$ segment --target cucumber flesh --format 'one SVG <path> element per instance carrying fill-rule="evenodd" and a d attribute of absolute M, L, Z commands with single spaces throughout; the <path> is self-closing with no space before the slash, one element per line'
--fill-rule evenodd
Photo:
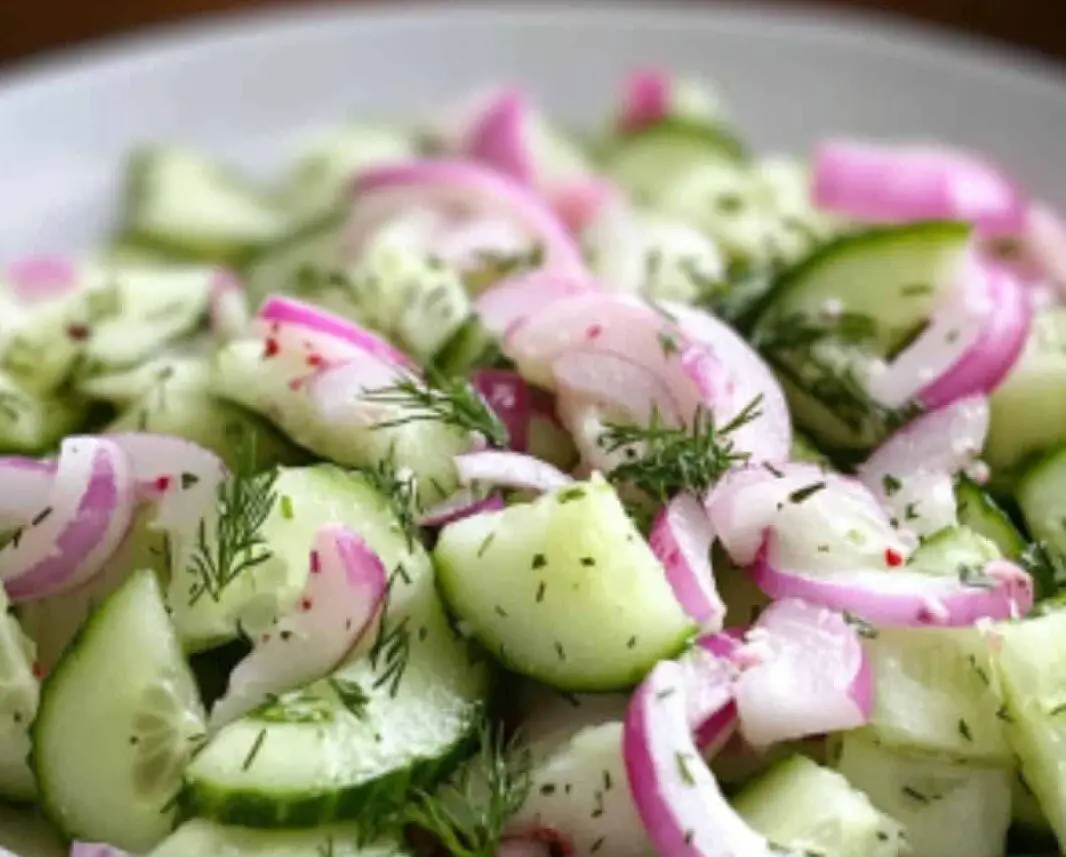
<path fill-rule="evenodd" d="M 31 800 L 36 790 L 32 773 L 26 761 L 30 749 L 29 730 L 38 709 L 40 687 L 34 672 L 34 648 L 10 610 L 10 606 L 2 585 L 0 585 L 0 797 L 16 801 Z"/>
<path fill-rule="evenodd" d="M 349 824 L 323 826 L 313 830 L 271 831 L 220 825 L 204 819 L 193 819 L 184 824 L 148 853 L 147 857 L 402 857 L 410 852 L 397 841 L 381 840 L 373 843 L 360 845 L 363 837 L 357 826 Z"/>
<path fill-rule="evenodd" d="M 54 450 L 66 435 L 75 431 L 84 418 L 88 409 L 85 403 L 76 396 L 66 396 L 38 395 L 26 390 L 7 375 L 0 371 L 0 453 L 27 455 L 39 455 Z"/>
<path fill-rule="evenodd" d="M 961 525 L 994 542 L 1005 557 L 1016 560 L 1020 558 L 1026 547 L 1025 540 L 1009 516 L 990 494 L 966 476 L 960 476 L 956 486 L 957 514 Z"/>
<path fill-rule="evenodd" d="M 932 753 L 957 759 L 1009 765 L 1012 757 L 1004 732 L 998 700 L 991 685 L 993 674 L 986 643 L 974 628 L 880 629 L 875 638 L 863 641 L 872 673 L 875 678 L 874 709 L 870 725 L 864 729 L 885 745 L 911 751 Z"/>
<path fill-rule="evenodd" d="M 554 686 L 575 691 L 618 691 L 634 685 L 657 660 L 674 656 L 683 648 L 695 629 L 673 596 L 662 567 L 626 513 L 613 489 L 597 474 L 592 479 L 543 496 L 534 502 L 462 520 L 444 527 L 435 551 L 442 593 L 454 611 L 480 641 L 507 667 Z"/>
<path fill-rule="evenodd" d="M 186 810 L 224 823 L 263 827 L 305 828 L 336 820 L 352 820 L 369 829 L 401 810 L 415 789 L 430 789 L 468 753 L 483 716 L 482 701 L 487 688 L 486 665 L 474 662 L 466 646 L 453 632 L 436 595 L 431 570 L 411 570 L 408 582 L 396 574 L 380 640 L 388 641 L 371 657 L 372 641 L 361 644 L 352 658 L 329 678 L 282 696 L 223 728 L 194 760 L 187 772 Z"/>
<path fill-rule="evenodd" d="M 139 571 L 104 602 L 43 684 L 40 709 L 32 733 L 32 762 L 45 812 L 70 838 L 108 842 L 138 853 L 151 848 L 170 831 L 175 817 L 174 802 L 188 758 L 204 739 L 204 716 L 195 685 L 169 621 L 161 592 L 152 571 Z"/>
<path fill-rule="evenodd" d="M 1052 452 L 1027 469 L 1019 479 L 1016 490 L 1017 499 L 1029 531 L 1035 539 L 1042 541 L 1059 557 L 1066 559 L 1066 498 L 1063 494 L 1063 488 L 1066 484 L 1066 445 Z"/>
<path fill-rule="evenodd" d="M 129 163 L 124 231 L 133 240 L 181 257 L 228 263 L 240 263 L 256 250 L 280 236 L 287 225 L 286 217 L 274 202 L 233 170 L 193 153 L 172 148 L 159 147 L 142 150 L 134 155 Z"/>
<path fill-rule="evenodd" d="M 258 339 L 230 341 L 215 356 L 212 388 L 216 394 L 268 419 L 295 443 L 341 465 L 361 467 L 377 467 L 381 461 L 391 458 L 398 469 L 411 471 L 416 480 L 421 500 L 426 507 L 450 495 L 457 483 L 453 461 L 455 455 L 468 450 L 469 438 L 465 433 L 435 421 L 414 421 L 386 428 L 367 425 L 365 419 L 349 418 L 346 411 L 333 416 L 324 414 L 312 404 L 306 389 L 297 382 L 308 374 L 304 356 L 294 349 L 281 352 L 267 361 L 263 359 L 263 345 Z"/>
<path fill-rule="evenodd" d="M 741 791 L 734 799 L 733 807 L 754 829 L 776 845 L 792 853 L 813 853 L 830 857 L 901 857 L 908 853 L 905 833 L 901 824 L 877 810 L 865 795 L 854 788 L 838 773 L 818 765 L 806 757 L 797 755 L 780 762 Z"/>
<path fill-rule="evenodd" d="M 844 734 L 838 768 L 851 784 L 865 793 L 875 807 L 904 826 L 911 857 L 943 857 L 947 855 L 966 855 L 970 857 L 1003 857 L 1011 813 L 1011 769 L 1003 767 L 966 765 L 930 756 L 908 755 L 888 751 L 852 733 Z"/>
<path fill-rule="evenodd" d="M 1035 315 L 1024 351 L 1007 377 L 993 393 L 990 399 L 990 423 L 988 437 L 983 455 L 998 482 L 1007 482 L 1013 470 L 1024 465 L 1028 458 L 1066 444 L 1066 354 L 1066 307 L 1058 306 L 1040 311 Z"/>
<path fill-rule="evenodd" d="M 997 544 L 965 526 L 955 526 L 942 529 L 924 539 L 908 560 L 908 569 L 936 576 L 958 576 L 965 570 L 980 570 L 989 562 L 1002 556 Z"/>
<path fill-rule="evenodd" d="M 394 569 L 398 563 L 424 565 L 425 558 L 410 551 L 405 537 L 397 531 L 395 517 L 387 499 L 375 490 L 364 477 L 324 464 L 303 468 L 279 468 L 274 488 L 277 498 L 260 532 L 269 559 L 244 571 L 214 599 L 206 596 L 194 599 L 190 596 L 198 579 L 193 567 L 175 569 L 167 595 L 173 620 L 187 650 L 198 651 L 230 641 L 241 633 L 253 637 L 267 630 L 275 618 L 290 611 L 304 589 L 309 571 L 308 557 L 317 528 L 326 522 L 340 522 L 355 531 L 378 553 L 387 569 Z"/>
<path fill-rule="evenodd" d="M 648 127 L 615 139 L 604 154 L 603 166 L 607 173 L 639 200 L 651 205 L 661 198 L 662 192 L 684 178 L 690 170 L 707 163 L 728 165 L 743 161 L 746 155 L 743 145 L 727 131 L 709 123 L 681 117 L 670 117 Z"/>
<path fill-rule="evenodd" d="M 1066 756 L 1060 751 L 1066 736 L 1066 652 L 1062 644 L 1066 636 L 1066 613 L 1055 612 L 1048 615 L 1015 623 L 1001 623 L 994 631 L 997 641 L 994 660 L 1003 707 L 1003 715 L 1008 741 L 1020 760 L 1021 773 L 1036 797 L 1062 847 L 1066 842 Z"/>
<path fill-rule="evenodd" d="M 783 275 L 769 295 L 755 328 L 755 337 L 792 316 L 823 319 L 828 304 L 843 314 L 865 317 L 872 321 L 869 347 L 878 357 L 885 357 L 903 344 L 929 317 L 938 300 L 954 283 L 970 240 L 970 228 L 966 224 L 950 222 L 927 222 L 899 226 L 881 227 L 841 237 L 819 249 Z"/>

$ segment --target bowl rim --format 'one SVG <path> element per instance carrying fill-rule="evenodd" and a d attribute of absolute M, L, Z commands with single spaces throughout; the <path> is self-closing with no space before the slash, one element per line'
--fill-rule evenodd
<path fill-rule="evenodd" d="M 373 27 L 378 31 L 415 28 L 444 29 L 468 26 L 567 28 L 584 25 L 605 32 L 631 30 L 703 30 L 769 39 L 783 39 L 845 49 L 861 47 L 867 54 L 985 78 L 995 85 L 1031 94 L 1034 86 L 1066 105 L 1066 64 L 1031 48 L 882 11 L 836 8 L 817 1 L 799 6 L 775 0 L 752 5 L 744 0 L 726 0 L 700 5 L 669 0 L 657 0 L 653 7 L 645 2 L 586 0 L 579 9 L 564 0 L 521 0 L 507 6 L 463 0 L 453 3 L 399 0 L 353 4 L 313 0 L 291 5 L 201 13 L 182 20 L 146 25 L 124 33 L 104 36 L 18 58 L 0 66 L 0 107 L 10 98 L 70 84 L 89 75 L 119 73 L 150 58 L 159 63 L 192 52 L 224 50 L 252 40 L 276 40 L 331 26 Z"/>

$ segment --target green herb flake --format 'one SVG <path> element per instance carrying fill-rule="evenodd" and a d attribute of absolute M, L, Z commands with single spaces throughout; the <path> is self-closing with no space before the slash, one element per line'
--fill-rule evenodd
<path fill-rule="evenodd" d="M 827 482 L 821 481 L 800 488 L 793 491 L 788 495 L 789 502 L 793 504 L 800 504 L 827 487 Z"/>
<path fill-rule="evenodd" d="M 900 479 L 891 474 L 885 474 L 882 479 L 882 487 L 886 496 L 892 496 L 898 492 L 902 487 L 902 483 Z"/>

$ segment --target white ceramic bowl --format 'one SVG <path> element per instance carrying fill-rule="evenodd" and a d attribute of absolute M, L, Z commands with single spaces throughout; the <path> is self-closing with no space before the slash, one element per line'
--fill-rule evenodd
<path fill-rule="evenodd" d="M 110 224 L 125 150 L 150 139 L 174 140 L 233 158 L 257 170 L 280 161 L 294 137 L 348 115 L 401 116 L 426 113 L 476 85 L 506 79 L 525 84 L 553 111 L 575 124 L 601 122 L 621 74 L 638 65 L 662 65 L 717 81 L 744 132 L 761 148 L 802 150 L 827 132 L 938 138 L 973 146 L 1005 161 L 1026 183 L 1054 201 L 1066 204 L 1066 75 L 1060 67 L 978 43 L 880 20 L 777 11 L 712 5 L 673 10 L 650 0 L 642 7 L 558 6 L 488 8 L 315 9 L 233 18 L 125 40 L 25 66 L 0 81 L 0 259 L 28 251 L 85 249 Z M 0 841 L 26 857 L 49 857 L 60 852 L 48 837 L 0 808 Z"/>

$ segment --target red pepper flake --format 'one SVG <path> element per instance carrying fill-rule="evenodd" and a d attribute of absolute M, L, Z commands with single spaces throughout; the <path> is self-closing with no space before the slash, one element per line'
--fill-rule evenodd
<path fill-rule="evenodd" d="M 35 678 L 40 679 L 44 677 L 44 671 L 39 662 L 35 661 L 32 665 L 32 673 Z"/>
<path fill-rule="evenodd" d="M 154 486 L 156 490 L 162 493 L 167 491 L 171 484 L 171 476 L 163 475 L 156 478 L 154 482 Z"/>
<path fill-rule="evenodd" d="M 596 340 L 603 332 L 603 327 L 599 324 L 594 324 L 587 327 L 586 335 L 589 340 Z"/>
<path fill-rule="evenodd" d="M 885 564 L 890 567 L 897 567 L 903 564 L 903 557 L 898 551 L 892 548 L 887 548 L 884 553 Z"/>
<path fill-rule="evenodd" d="M 303 612 L 307 612 L 311 610 L 313 603 L 310 598 L 305 597 L 301 598 L 300 607 Z"/>
<path fill-rule="evenodd" d="M 307 364 L 312 367 L 321 367 L 324 363 L 324 358 L 319 353 L 311 353 L 306 359 Z"/>
<path fill-rule="evenodd" d="M 288 382 L 288 386 L 290 390 L 294 391 L 298 391 L 301 387 L 303 383 L 303 379 L 298 377 L 292 379 Z"/>
<path fill-rule="evenodd" d="M 318 551 L 312 550 L 310 554 L 310 572 L 313 574 L 318 574 L 321 570 L 320 557 Z"/>
<path fill-rule="evenodd" d="M 277 339 L 273 337 L 269 337 L 265 340 L 263 358 L 268 359 L 278 354 L 280 349 Z"/>
<path fill-rule="evenodd" d="M 72 340 L 79 341 L 83 341 L 89 338 L 91 330 L 88 325 L 80 323 L 73 323 L 67 326 L 66 331 L 67 336 Z"/>

